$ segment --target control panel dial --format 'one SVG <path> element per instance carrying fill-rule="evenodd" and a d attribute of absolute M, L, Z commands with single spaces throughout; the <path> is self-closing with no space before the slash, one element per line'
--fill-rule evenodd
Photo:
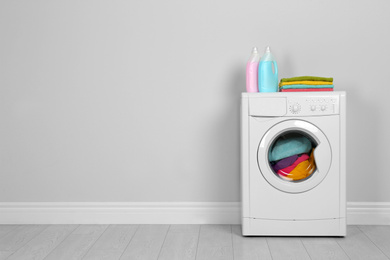
<path fill-rule="evenodd" d="M 294 114 L 298 114 L 301 110 L 301 105 L 299 103 L 295 103 L 291 105 L 290 106 L 290 112 Z"/>

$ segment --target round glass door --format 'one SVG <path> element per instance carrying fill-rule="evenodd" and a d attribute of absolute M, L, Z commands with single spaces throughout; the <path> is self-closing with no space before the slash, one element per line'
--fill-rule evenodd
<path fill-rule="evenodd" d="M 276 188 L 282 191 L 294 193 L 305 192 L 315 187 L 324 179 L 327 174 L 331 164 L 331 148 L 327 139 L 323 132 L 314 125 L 308 122 L 300 120 L 286 120 L 274 126 L 265 134 L 260 142 L 258 150 L 258 164 L 262 174 L 269 183 Z"/>

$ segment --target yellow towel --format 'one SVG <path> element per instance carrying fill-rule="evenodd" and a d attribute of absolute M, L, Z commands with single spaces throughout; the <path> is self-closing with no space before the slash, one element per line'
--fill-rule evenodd
<path fill-rule="evenodd" d="M 319 81 L 295 81 L 291 82 L 282 82 L 284 83 L 280 82 L 279 84 L 279 88 L 280 87 L 287 85 L 303 84 L 306 85 L 327 85 L 332 84 L 331 82 Z"/>

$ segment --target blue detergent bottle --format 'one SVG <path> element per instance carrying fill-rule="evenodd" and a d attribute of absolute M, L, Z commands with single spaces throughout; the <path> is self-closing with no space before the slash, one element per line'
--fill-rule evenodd
<path fill-rule="evenodd" d="M 258 86 L 259 92 L 278 92 L 278 69 L 276 61 L 274 57 L 270 51 L 270 47 L 268 45 L 265 52 L 260 61 L 258 71 Z"/>

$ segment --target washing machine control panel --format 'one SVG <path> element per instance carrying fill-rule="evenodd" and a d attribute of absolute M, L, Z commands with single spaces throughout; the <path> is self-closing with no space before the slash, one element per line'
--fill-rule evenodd
<path fill-rule="evenodd" d="M 287 115 L 294 116 L 307 116 L 326 115 L 330 115 L 339 114 L 339 96 L 316 96 L 312 96 L 302 97 L 291 97 L 287 98 Z"/>

